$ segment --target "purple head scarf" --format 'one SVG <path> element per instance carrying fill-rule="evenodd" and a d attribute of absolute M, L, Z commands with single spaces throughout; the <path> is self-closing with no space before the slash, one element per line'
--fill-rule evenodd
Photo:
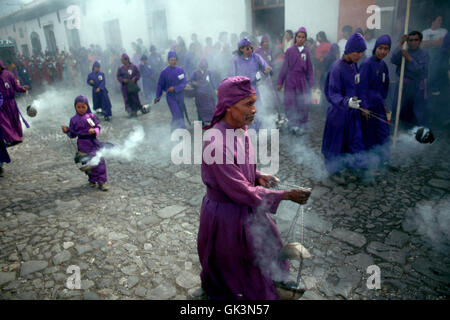
<path fill-rule="evenodd" d="M 206 58 L 202 58 L 199 63 L 199 67 L 202 69 L 207 69 L 208 67 L 208 62 Z"/>
<path fill-rule="evenodd" d="M 213 119 L 210 126 L 205 127 L 204 129 L 207 130 L 211 128 L 223 118 L 226 112 L 226 110 L 240 101 L 256 93 L 255 89 L 251 85 L 251 81 L 249 78 L 241 76 L 237 76 L 224 79 L 219 86 L 218 91 L 218 102 L 215 111 Z"/>
<path fill-rule="evenodd" d="M 390 49 L 391 47 L 391 39 L 389 35 L 385 34 L 385 35 L 380 36 L 377 40 L 373 50 L 373 54 L 375 54 L 376 49 L 381 45 L 388 45 Z"/>
<path fill-rule="evenodd" d="M 87 105 L 88 108 L 87 109 L 86 113 L 92 113 L 90 109 L 89 102 L 87 97 L 83 95 L 81 95 L 77 97 L 76 98 L 74 102 L 74 107 L 76 107 L 76 104 L 80 102 L 81 102 Z"/>
<path fill-rule="evenodd" d="M 307 32 L 306 28 L 302 26 L 302 27 L 299 28 L 295 35 L 295 39 L 299 33 L 304 33 L 307 39 Z"/>
<path fill-rule="evenodd" d="M 177 58 L 177 55 L 175 51 L 171 50 L 170 52 L 169 50 L 168 56 L 168 60 L 172 58 Z"/>
<path fill-rule="evenodd" d="M 245 37 L 239 41 L 238 45 L 238 49 L 243 48 L 241 47 L 252 46 L 252 44 L 250 40 L 246 37 Z"/>
<path fill-rule="evenodd" d="M 99 62 L 97 61 L 95 61 L 92 67 L 92 71 L 94 71 L 94 68 L 97 67 L 100 69 L 101 66 Z"/>
<path fill-rule="evenodd" d="M 123 53 L 122 56 L 122 58 L 127 60 L 130 61 L 130 60 L 129 56 L 125 53 Z"/>
<path fill-rule="evenodd" d="M 147 61 L 148 59 L 148 58 L 145 54 L 143 55 L 142 56 L 140 60 L 143 61 Z"/>
<path fill-rule="evenodd" d="M 351 35 L 346 44 L 345 50 L 344 54 L 348 54 L 354 52 L 364 52 L 367 48 L 364 37 L 359 33 L 353 33 L 355 34 Z"/>
<path fill-rule="evenodd" d="M 261 44 L 264 42 L 268 42 L 269 40 L 268 36 L 267 35 L 263 35 L 261 39 Z"/>

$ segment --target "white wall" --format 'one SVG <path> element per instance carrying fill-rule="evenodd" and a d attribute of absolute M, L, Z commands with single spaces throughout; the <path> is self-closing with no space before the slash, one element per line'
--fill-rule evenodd
<path fill-rule="evenodd" d="M 181 35 L 184 39 L 187 46 L 191 43 L 191 34 L 196 32 L 202 44 L 209 35 L 216 42 L 221 31 L 225 31 L 229 34 L 234 33 L 240 34 L 242 31 L 246 31 L 249 25 L 250 27 L 252 22 L 247 20 L 251 11 L 251 6 L 246 5 L 246 0 L 228 0 L 224 1 L 220 0 L 167 0 L 167 7 L 168 33 L 170 39 L 176 40 L 177 37 Z"/>
<path fill-rule="evenodd" d="M 306 28 L 308 33 L 308 37 L 315 39 L 318 32 L 323 31 L 326 33 L 327 37 L 330 42 L 337 42 L 338 30 L 339 8 L 339 0 L 312 0 L 308 1 L 290 0 L 285 0 L 285 10 L 286 14 L 285 21 L 286 30 L 290 29 L 295 33 L 302 25 Z"/>

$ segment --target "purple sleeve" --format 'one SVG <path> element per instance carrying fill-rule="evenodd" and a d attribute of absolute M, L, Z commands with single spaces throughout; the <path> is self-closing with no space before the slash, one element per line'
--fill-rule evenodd
<path fill-rule="evenodd" d="M 209 165 L 210 171 L 213 175 L 219 187 L 231 200 L 240 205 L 244 205 L 255 208 L 265 205 L 271 213 L 276 213 L 278 207 L 284 195 L 285 191 L 272 190 L 251 184 L 244 175 L 240 168 L 236 165 L 218 164 Z"/>
<path fill-rule="evenodd" d="M 122 84 L 124 79 L 122 74 L 121 71 L 121 67 L 119 67 L 117 71 L 116 77 L 118 81 Z"/>
<path fill-rule="evenodd" d="M 372 78 L 372 74 L 370 66 L 371 66 L 369 62 L 368 61 L 364 63 L 363 63 L 360 69 L 360 82 L 358 87 L 359 95 L 360 100 L 362 100 L 361 105 L 362 108 L 366 109 L 368 108 L 370 104 L 369 99 L 370 93 L 369 95 L 370 86 L 371 82 L 375 80 L 373 79 Z"/>
<path fill-rule="evenodd" d="M 405 70 L 405 74 L 407 73 L 412 74 L 419 77 L 423 79 L 427 78 L 428 72 L 429 61 L 429 57 L 428 54 L 424 53 L 424 55 L 417 57 L 411 57 L 413 58 L 412 62 L 410 62 L 406 61 Z"/>
<path fill-rule="evenodd" d="M 27 91 L 22 87 L 24 86 L 20 86 L 17 82 L 17 81 L 16 77 L 12 74 L 10 74 L 10 78 L 13 85 L 13 88 L 16 92 L 23 93 Z"/>
<path fill-rule="evenodd" d="M 163 93 L 163 91 L 165 87 L 165 74 L 164 72 L 160 72 L 162 73 L 160 74 L 157 86 L 156 98 L 158 101 L 161 97 Z"/>
<path fill-rule="evenodd" d="M 100 90 L 105 90 L 105 86 L 106 82 L 105 75 L 104 73 L 101 73 L 102 79 L 102 81 L 100 81 L 97 87 L 98 88 L 102 89 Z"/>
<path fill-rule="evenodd" d="M 78 133 L 75 131 L 73 119 L 71 119 L 70 122 L 69 127 L 69 131 L 68 129 L 67 135 L 72 139 L 77 137 Z"/>
<path fill-rule="evenodd" d="M 308 83 L 310 87 L 310 88 L 314 87 L 314 72 L 311 59 L 310 53 L 308 50 L 307 55 L 307 71 L 306 75 Z"/>
<path fill-rule="evenodd" d="M 341 75 L 341 71 L 337 64 L 329 73 L 328 92 L 328 97 L 332 104 L 344 110 L 348 110 L 348 103 L 351 97 L 346 97 L 341 94 L 342 90 L 345 85 L 342 80 Z"/>
<path fill-rule="evenodd" d="M 87 78 L 87 84 L 90 86 L 94 87 L 94 84 L 91 84 L 90 81 L 95 79 L 92 78 L 92 73 L 90 73 Z"/>
<path fill-rule="evenodd" d="M 288 61 L 289 59 L 288 55 L 290 51 L 287 50 L 284 56 L 284 59 L 282 67 L 279 74 L 278 81 L 278 85 L 283 85 L 285 81 L 287 75 L 289 63 Z"/>
<path fill-rule="evenodd" d="M 393 53 L 391 57 L 391 63 L 397 66 L 399 66 L 401 65 L 402 53 L 398 48 L 396 48 Z"/>
<path fill-rule="evenodd" d="M 0 108 L 3 104 L 3 97 L 0 91 Z"/>

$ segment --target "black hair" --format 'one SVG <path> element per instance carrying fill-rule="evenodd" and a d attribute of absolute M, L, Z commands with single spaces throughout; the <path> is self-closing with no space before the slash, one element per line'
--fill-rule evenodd
<path fill-rule="evenodd" d="M 294 35 L 292 30 L 286 30 L 286 33 L 289 33 L 292 39 L 293 37 L 294 39 Z"/>
<path fill-rule="evenodd" d="M 423 38 L 423 34 L 419 31 L 411 31 L 409 34 L 409 36 L 413 36 L 418 35 L 419 37 L 420 42 L 421 42 Z"/>
<path fill-rule="evenodd" d="M 326 33 L 324 31 L 320 31 L 317 35 L 318 37 L 319 35 L 321 39 L 322 38 L 324 42 L 329 42 L 327 38 Z"/>

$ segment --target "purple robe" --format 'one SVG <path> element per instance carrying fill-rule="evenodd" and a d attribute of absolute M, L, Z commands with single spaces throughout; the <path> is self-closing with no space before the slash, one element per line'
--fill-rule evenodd
<path fill-rule="evenodd" d="M 138 68 L 133 63 L 128 66 L 123 65 L 118 69 L 117 74 L 117 79 L 122 85 L 121 89 L 124 100 L 126 112 L 130 113 L 132 111 L 137 111 L 141 109 L 142 105 L 140 101 L 138 93 L 134 93 L 132 94 L 128 93 L 127 83 L 122 82 L 127 78 L 130 82 L 133 78 L 136 85 L 139 80 L 141 76 Z"/>
<path fill-rule="evenodd" d="M 8 163 L 10 162 L 10 158 L 5 145 L 3 136 L 1 128 L 0 129 L 0 167 L 2 163 Z M 2 107 L 3 103 L 3 97 L 0 91 L 0 108 Z"/>
<path fill-rule="evenodd" d="M 27 92 L 23 87 L 18 85 L 16 78 L 12 73 L 5 69 L 3 69 L 0 74 L 0 92 L 3 98 L 3 104 L 0 108 L 0 129 L 3 133 L 3 139 L 7 142 L 15 142 L 22 141 L 23 133 L 20 119 L 21 117 L 20 111 L 15 100 L 15 92 L 22 93 Z M 3 64 L 0 59 L 0 67 L 4 68 Z"/>
<path fill-rule="evenodd" d="M 360 154 L 364 149 L 361 127 L 361 115 L 359 110 L 354 109 L 350 109 L 348 105 L 350 98 L 358 96 L 359 75 L 357 65 L 353 63 L 348 63 L 341 58 L 333 64 L 325 82 L 325 95 L 327 99 L 331 104 L 328 109 L 323 138 L 322 152 L 325 158 L 325 162 L 327 169 L 330 173 L 336 173 L 346 167 L 355 168 L 364 168 L 365 164 Z M 364 109 L 364 100 L 361 105 Z"/>
<path fill-rule="evenodd" d="M 106 82 L 105 78 L 105 74 L 102 72 L 94 73 L 96 72 L 91 72 L 88 76 L 87 81 L 88 85 L 93 87 L 92 91 L 94 110 L 101 109 L 105 117 L 112 117 L 111 107 L 111 103 L 109 98 L 108 91 L 105 86 Z M 100 88 L 100 92 L 96 92 L 97 88 Z M 89 83 L 93 79 L 94 84 Z"/>
<path fill-rule="evenodd" d="M 362 64 L 360 71 L 360 77 L 359 96 L 364 102 L 368 109 L 377 116 L 387 121 L 385 105 L 385 100 L 387 97 L 389 89 L 389 71 L 386 64 L 383 60 L 379 60 L 374 54 Z M 375 148 L 379 149 L 379 155 L 382 162 L 387 161 L 389 156 L 389 140 L 390 130 L 389 125 L 373 117 L 367 120 L 362 118 L 362 129 L 364 145 L 366 150 L 371 150 Z"/>
<path fill-rule="evenodd" d="M 156 80 L 155 82 L 156 75 L 150 64 L 146 63 L 143 66 L 142 63 L 139 66 L 140 74 L 141 72 L 143 91 L 144 96 L 147 100 L 151 100 L 152 96 L 156 89 Z"/>
<path fill-rule="evenodd" d="M 408 52 L 414 60 L 410 63 L 406 59 L 405 64 L 405 69 L 403 89 L 401 106 L 400 119 L 408 124 L 417 125 L 427 125 L 427 103 L 428 95 L 425 80 L 428 76 L 429 60 L 429 54 L 420 48 L 414 51 L 408 49 Z M 402 56 L 402 52 L 396 47 L 391 57 L 391 63 L 397 66 L 396 72 L 399 77 L 400 74 Z M 399 82 L 396 89 L 395 99 L 394 101 L 396 105 L 398 100 Z"/>
<path fill-rule="evenodd" d="M 204 72 L 198 68 L 193 74 L 191 78 L 191 82 L 197 82 L 197 86 L 195 88 L 195 101 L 199 116 L 202 122 L 211 122 L 214 114 L 216 102 L 216 97 L 215 90 L 217 90 L 217 86 L 213 74 L 208 70 Z"/>
<path fill-rule="evenodd" d="M 259 46 L 256 50 L 255 48 L 255 53 L 259 55 L 263 58 L 266 63 L 272 67 L 273 56 L 272 55 L 272 50 L 269 48 L 267 52 L 265 51 L 260 47 Z"/>
<path fill-rule="evenodd" d="M 278 79 L 278 85 L 285 85 L 284 96 L 284 102 L 286 115 L 289 121 L 289 126 L 304 127 L 308 121 L 308 107 L 310 99 L 310 90 L 314 85 L 314 74 L 309 50 L 305 47 L 300 53 L 298 46 L 294 45 L 287 50 L 284 57 L 284 61 Z"/>
<path fill-rule="evenodd" d="M 97 154 L 95 153 L 102 148 L 102 143 L 96 139 L 99 134 L 101 129 L 101 128 L 97 119 L 92 113 L 86 113 L 83 115 L 77 114 L 71 118 L 69 128 L 68 135 L 71 139 L 78 138 L 77 142 L 78 150 L 93 157 Z M 95 166 L 92 170 L 88 181 L 96 183 L 107 183 L 107 173 L 105 160 L 101 158 L 99 165 Z M 96 135 L 91 135 L 87 132 L 92 128 L 96 130 Z M 89 124 L 88 119 L 91 119 L 95 125 L 93 126 Z"/>
<path fill-rule="evenodd" d="M 156 99 L 159 100 L 161 97 L 164 91 L 167 92 L 166 97 L 172 116 L 171 126 L 173 129 L 178 128 L 186 128 L 184 120 L 184 112 L 185 108 L 184 99 L 184 90 L 187 84 L 187 82 L 184 70 L 182 68 L 175 66 L 174 68 L 167 66 L 161 73 L 158 82 L 156 95 Z M 171 87 L 174 87 L 175 91 L 170 93 L 166 91 Z"/>
<path fill-rule="evenodd" d="M 255 153 L 246 133 L 247 140 L 245 164 L 238 164 L 236 150 L 243 150 L 242 142 L 235 139 L 234 148 L 234 164 L 208 164 L 204 160 L 202 166 L 202 180 L 207 187 L 207 191 L 202 203 L 197 243 L 199 257 L 202 268 L 201 276 L 202 287 L 210 298 L 220 300 L 274 300 L 278 299 L 272 280 L 276 277 L 285 278 L 289 272 L 289 265 L 287 261 L 279 261 L 278 258 L 283 244 L 274 221 L 268 212 L 275 214 L 285 191 L 270 190 L 256 185 L 260 174 L 256 169 L 256 165 L 249 164 L 249 156 Z M 232 146 L 226 146 L 226 129 L 234 129 L 223 120 L 215 124 L 213 128 L 219 130 L 224 137 L 220 148 L 223 152 L 225 162 L 227 148 L 233 153 Z M 204 149 L 212 143 L 206 141 Z"/>

